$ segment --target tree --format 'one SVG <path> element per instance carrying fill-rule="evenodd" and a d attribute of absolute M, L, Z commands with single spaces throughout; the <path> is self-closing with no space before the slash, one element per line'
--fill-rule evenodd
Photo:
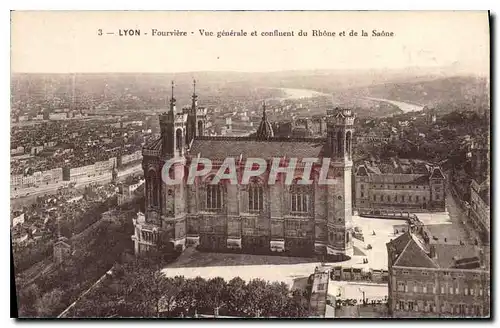
<path fill-rule="evenodd" d="M 54 317 L 65 305 L 61 303 L 63 295 L 63 291 L 59 289 L 55 289 L 51 291 L 44 294 L 36 303 L 37 313 L 39 317 Z"/>
<path fill-rule="evenodd" d="M 294 290 L 291 298 L 289 298 L 287 303 L 282 314 L 282 317 L 294 317 L 296 318 L 301 317 L 305 317 L 309 316 L 309 306 L 308 299 L 305 294 L 305 293 L 299 290 Z"/>
<path fill-rule="evenodd" d="M 229 312 L 237 314 L 242 314 L 244 310 L 244 305 L 247 291 L 246 286 L 246 282 L 239 277 L 234 277 L 236 278 L 231 279 L 227 285 L 226 297 L 227 297 L 226 305 Z"/>
<path fill-rule="evenodd" d="M 40 288 L 34 283 L 24 288 L 23 289 L 20 285 L 15 287 L 19 291 L 17 303 L 19 308 L 19 317 L 29 317 L 36 316 L 37 312 L 35 308 L 35 305 L 40 296 Z"/>
<path fill-rule="evenodd" d="M 182 276 L 177 276 L 173 278 L 167 278 L 165 286 L 164 294 L 160 301 L 161 305 L 161 309 L 164 310 L 167 317 L 170 317 L 172 313 L 179 304 L 178 303 L 180 296 L 181 292 L 186 286 L 186 279 Z"/>
<path fill-rule="evenodd" d="M 245 313 L 250 316 L 260 316 L 264 309 L 265 305 L 263 304 L 263 300 L 266 295 L 267 284 L 264 280 L 260 279 L 252 279 L 246 286 L 247 291 L 246 292 Z"/>
<path fill-rule="evenodd" d="M 272 283 L 268 283 L 266 288 L 265 295 L 262 301 L 263 305 L 263 311 L 262 315 L 268 317 L 280 317 L 288 301 L 288 297 L 289 289 L 285 283 L 281 282 L 274 282 Z"/>
<path fill-rule="evenodd" d="M 226 304 L 228 298 L 225 296 L 227 284 L 224 279 L 220 277 L 215 277 L 217 278 L 210 279 L 207 283 L 205 288 L 206 292 L 205 294 L 206 298 L 206 306 L 214 309 L 217 309 Z"/>

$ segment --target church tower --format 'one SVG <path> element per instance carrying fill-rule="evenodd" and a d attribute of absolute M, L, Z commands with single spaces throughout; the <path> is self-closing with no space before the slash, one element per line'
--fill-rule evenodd
<path fill-rule="evenodd" d="M 145 189 L 146 199 L 145 204 L 146 214 L 139 213 L 137 219 L 134 220 L 135 232 L 133 237 L 136 255 L 155 249 L 159 250 L 163 253 L 172 252 L 176 249 L 183 249 L 185 242 L 185 188 L 182 182 L 169 184 L 165 182 L 167 174 L 172 180 L 184 174 L 186 145 L 185 141 L 188 113 L 176 113 L 176 100 L 174 96 L 174 84 L 172 81 L 172 90 L 169 110 L 159 115 L 161 136 L 143 147 L 143 168 L 146 181 Z M 173 164 L 166 170 L 165 164 L 173 161 Z"/>
<path fill-rule="evenodd" d="M 333 111 L 328 111 L 327 116 L 327 149 L 330 159 L 329 177 L 334 177 L 335 184 L 327 185 L 328 190 L 327 211 L 327 228 L 328 232 L 327 253 L 341 257 L 345 255 L 352 256 L 353 252 L 352 231 L 353 233 L 352 210 L 352 185 L 351 181 L 352 177 L 351 173 L 353 164 L 352 159 L 352 144 L 354 128 L 353 127 L 355 116 L 350 109 L 341 109 L 337 108 Z"/>

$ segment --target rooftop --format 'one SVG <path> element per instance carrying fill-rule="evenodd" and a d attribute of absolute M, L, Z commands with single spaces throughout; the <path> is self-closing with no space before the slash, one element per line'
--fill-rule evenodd
<path fill-rule="evenodd" d="M 483 261 L 480 249 L 476 246 L 470 245 L 438 244 L 434 244 L 430 245 L 425 243 L 416 235 L 410 232 L 406 232 L 387 244 L 390 255 L 394 255 L 393 260 L 393 265 L 403 267 L 420 267 L 445 269 L 449 268 L 478 269 Z"/>

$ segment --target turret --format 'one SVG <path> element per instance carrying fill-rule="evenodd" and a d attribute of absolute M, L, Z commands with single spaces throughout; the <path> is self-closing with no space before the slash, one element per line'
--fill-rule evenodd
<path fill-rule="evenodd" d="M 264 101 L 263 103 L 263 109 L 262 120 L 257 131 L 256 136 L 257 140 L 267 140 L 275 136 L 272 128 L 272 126 L 270 123 L 267 119 L 266 109 L 266 105 Z"/>
<path fill-rule="evenodd" d="M 327 136 L 331 160 L 337 161 L 352 160 L 352 144 L 354 128 L 353 128 L 355 116 L 350 109 L 345 109 L 335 108 L 335 110 L 327 110 Z"/>

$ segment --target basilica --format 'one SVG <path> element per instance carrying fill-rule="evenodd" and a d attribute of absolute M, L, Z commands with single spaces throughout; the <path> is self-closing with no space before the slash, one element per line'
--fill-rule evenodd
<path fill-rule="evenodd" d="M 340 109 L 326 110 L 326 138 L 279 138 L 274 136 L 272 125 L 268 120 L 264 104 L 262 118 L 256 134 L 251 137 L 221 137 L 205 136 L 205 128 L 207 121 L 207 109 L 198 106 L 195 81 L 191 106 L 180 111 L 176 109 L 173 82 L 169 110 L 159 115 L 161 135 L 156 139 L 144 145 L 142 165 L 145 179 L 145 213 L 139 213 L 134 220 L 135 233 L 132 237 L 137 255 L 153 249 L 163 252 L 182 251 L 188 246 L 195 246 L 202 250 L 225 252 L 229 251 L 256 254 L 281 253 L 285 255 L 312 256 L 317 255 L 352 256 L 353 248 L 352 235 L 353 231 L 351 198 L 352 150 L 353 127 L 355 116 L 350 109 Z M 237 175 L 243 171 L 246 159 L 261 158 L 269 162 L 279 157 L 282 167 L 288 167 L 291 161 L 297 162 L 296 169 L 280 172 L 275 184 L 268 184 L 269 169 L 245 183 L 229 183 L 224 180 L 211 183 L 220 166 L 228 158 L 235 158 Z M 166 161 L 175 159 L 175 164 L 169 169 L 174 172 L 185 171 L 192 161 L 201 157 L 210 159 L 212 163 L 211 171 L 204 175 L 196 177 L 193 184 L 183 183 L 168 185 L 162 178 L 163 165 Z M 318 184 L 320 165 L 306 168 L 305 158 L 329 159 L 328 174 L 333 183 Z M 313 183 L 303 184 L 298 182 L 306 169 Z M 287 175 L 293 175 L 292 183 L 285 183 Z"/>

